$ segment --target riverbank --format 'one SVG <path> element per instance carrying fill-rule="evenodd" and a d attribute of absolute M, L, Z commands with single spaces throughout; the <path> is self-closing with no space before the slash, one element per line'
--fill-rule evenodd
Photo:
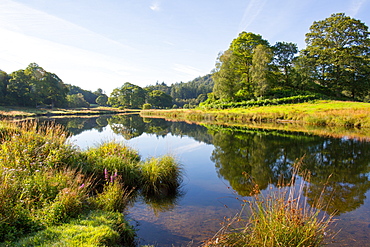
<path fill-rule="evenodd" d="M 254 107 L 246 108 L 220 109 L 183 109 L 161 110 L 144 110 L 139 114 L 143 117 L 163 117 L 170 120 L 173 119 L 188 121 L 201 121 L 219 123 L 239 123 L 268 122 L 272 123 L 285 122 L 290 122 L 321 126 L 332 126 L 353 127 L 370 128 L 370 103 L 321 100 L 320 101 L 292 104 Z"/>
<path fill-rule="evenodd" d="M 70 108 L 72 109 L 64 108 L 54 108 L 50 109 L 46 108 L 31 108 L 27 107 L 7 106 L 0 106 L 0 118 L 28 117 L 47 116 L 58 116 L 81 115 L 92 115 L 113 114 L 133 112 L 137 112 L 140 110 L 126 109 L 122 110 L 117 108 L 107 107 L 101 107 L 79 108 Z"/>

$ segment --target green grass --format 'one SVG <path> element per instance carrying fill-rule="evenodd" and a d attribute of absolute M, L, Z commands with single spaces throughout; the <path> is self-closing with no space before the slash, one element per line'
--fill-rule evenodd
<path fill-rule="evenodd" d="M 67 142 L 68 134 L 60 125 L 43 125 L 33 121 L 25 122 L 0 122 L 0 246 L 134 246 L 134 231 L 124 220 L 124 212 L 128 205 L 135 197 L 147 178 L 152 176 L 148 170 L 144 177 L 141 166 L 140 157 L 136 151 L 120 143 L 108 142 L 82 152 Z M 179 187 L 181 173 L 177 173 L 160 181 L 166 188 Z M 170 170 L 179 165 L 165 155 L 156 165 L 162 169 Z M 108 224 L 100 223 L 109 219 L 114 220 Z"/>
<path fill-rule="evenodd" d="M 164 118 L 171 121 L 186 121 L 198 124 L 236 126 L 242 126 L 250 128 L 271 129 L 305 132 L 317 135 L 338 137 L 345 136 L 360 139 L 369 139 L 370 117 L 370 104 L 368 103 L 341 101 L 322 101 L 309 102 L 297 104 L 291 104 L 245 108 L 237 108 L 221 110 L 217 109 L 203 110 L 198 109 L 192 110 L 187 109 L 167 110 L 146 110 L 139 113 L 143 117 L 157 117 Z"/>
<path fill-rule="evenodd" d="M 52 116 L 75 115 L 86 115 L 107 114 L 111 114 L 131 112 L 136 112 L 140 110 L 125 109 L 121 109 L 110 107 L 104 107 L 98 106 L 100 107 L 80 108 L 55 108 L 51 109 L 47 108 L 33 108 L 29 107 L 7 106 L 0 106 L 0 117 L 8 118 L 17 117 L 23 117 L 48 116 Z"/>
<path fill-rule="evenodd" d="M 243 209 L 233 218 L 228 220 L 223 228 L 209 241 L 203 246 L 243 246 L 274 247 L 279 246 L 290 247 L 309 246 L 316 247 L 325 245 L 334 235 L 327 229 L 332 222 L 332 216 L 326 215 L 319 210 L 325 206 L 320 204 L 320 199 L 317 199 L 316 204 L 309 206 L 304 196 L 304 181 L 296 189 L 293 178 L 290 184 L 292 187 L 279 187 L 275 190 L 271 189 L 268 193 L 264 194 L 260 192 L 257 185 L 255 188 L 254 195 L 249 199 L 243 200 Z"/>
<path fill-rule="evenodd" d="M 186 110 L 182 109 L 176 110 L 150 110 L 142 111 L 141 114 L 143 117 L 158 116 L 163 116 L 170 119 L 193 120 L 211 120 L 215 122 L 246 122 L 257 121 L 272 122 L 288 120 L 301 122 L 307 124 L 318 125 L 358 127 L 370 127 L 370 104 L 358 102 L 336 101 L 328 101 L 320 100 L 320 101 L 292 104 L 264 106 L 245 108 L 235 108 L 222 110 L 218 109 L 202 110 Z"/>
<path fill-rule="evenodd" d="M 156 194 L 161 193 L 164 191 L 170 191 L 178 188 L 182 181 L 182 167 L 178 163 L 173 156 L 168 155 L 158 158 L 151 158 L 145 161 L 141 166 L 142 175 L 143 179 L 142 189 L 145 194 Z"/>
<path fill-rule="evenodd" d="M 0 246 L 12 246 L 16 247 L 21 246 L 38 246 L 42 247 L 53 246 L 68 246 L 72 247 L 79 246 L 89 247 L 98 246 L 122 246 L 121 244 L 126 243 L 126 246 L 134 246 L 135 231 L 124 218 L 123 214 L 116 212 L 111 212 L 96 210 L 85 215 L 81 215 L 78 219 L 71 220 L 70 222 L 50 227 L 16 241 L 0 244 Z"/>

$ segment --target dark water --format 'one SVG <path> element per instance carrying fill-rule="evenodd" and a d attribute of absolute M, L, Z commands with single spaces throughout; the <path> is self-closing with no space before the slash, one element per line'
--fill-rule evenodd
<path fill-rule="evenodd" d="M 224 217 L 231 217 L 240 210 L 240 198 L 250 196 L 255 182 L 262 191 L 274 187 L 283 177 L 287 182 L 292 176 L 290 166 L 303 157 L 302 168 L 309 171 L 311 175 L 307 197 L 309 205 L 326 188 L 322 198 L 327 205 L 326 212 L 335 215 L 336 225 L 331 227 L 335 230 L 341 229 L 336 238 L 336 242 L 330 246 L 370 246 L 370 143 L 347 138 L 328 138 L 300 133 L 250 129 L 238 127 L 203 126 L 181 122 L 170 122 L 160 119 L 143 119 L 136 115 L 121 115 L 86 118 L 66 118 L 54 120 L 65 125 L 73 134 L 71 141 L 83 149 L 110 140 L 123 141 L 139 151 L 143 159 L 170 153 L 176 156 L 184 166 L 185 174 L 181 196 L 167 200 L 146 202 L 138 201 L 134 207 L 130 209 L 128 216 L 137 227 L 140 244 L 154 244 L 158 246 L 199 246 L 201 242 L 213 236 L 220 228 Z"/>

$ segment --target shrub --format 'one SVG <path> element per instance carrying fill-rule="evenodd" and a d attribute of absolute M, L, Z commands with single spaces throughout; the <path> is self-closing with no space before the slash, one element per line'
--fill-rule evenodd
<path fill-rule="evenodd" d="M 152 107 L 152 105 L 148 103 L 144 104 L 143 103 L 142 109 L 145 110 L 153 108 Z"/>

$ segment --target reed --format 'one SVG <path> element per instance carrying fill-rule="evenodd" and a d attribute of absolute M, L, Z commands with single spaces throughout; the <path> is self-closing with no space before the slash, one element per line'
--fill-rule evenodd
<path fill-rule="evenodd" d="M 167 155 L 157 158 L 151 158 L 142 163 L 141 167 L 142 177 L 142 190 L 145 194 L 152 193 L 156 194 L 167 193 L 174 190 L 178 189 L 182 181 L 182 176 L 183 170 L 181 165 L 176 161 L 174 157 L 169 155 Z"/>
<path fill-rule="evenodd" d="M 241 211 L 233 218 L 228 220 L 223 228 L 209 241 L 204 244 L 204 246 L 263 246 L 268 247 L 283 246 L 287 247 L 308 246 L 316 247 L 325 245 L 325 241 L 328 240 L 331 234 L 328 227 L 333 221 L 331 215 L 326 215 L 319 210 L 324 207 L 318 199 L 316 205 L 308 206 L 304 194 L 304 188 L 306 184 L 302 179 L 301 185 L 297 189 L 294 185 L 294 177 L 290 187 L 280 187 L 265 194 L 260 193 L 257 185 L 255 189 L 256 194 L 249 200 L 245 200 Z"/>

